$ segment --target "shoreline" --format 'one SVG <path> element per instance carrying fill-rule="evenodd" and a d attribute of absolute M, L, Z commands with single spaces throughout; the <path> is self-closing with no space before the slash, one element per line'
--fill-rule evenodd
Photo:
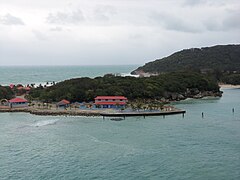
<path fill-rule="evenodd" d="M 101 113 L 103 113 L 103 111 L 95 110 L 60 110 L 42 109 L 38 109 L 24 108 L 15 108 L 9 109 L 11 108 L 8 108 L 4 109 L 0 109 L 0 113 L 16 113 L 20 112 L 29 113 L 34 115 L 45 116 L 100 116 Z"/>
<path fill-rule="evenodd" d="M 219 84 L 219 87 L 221 88 L 228 89 L 226 88 L 231 89 L 240 89 L 240 85 L 224 84 Z"/>

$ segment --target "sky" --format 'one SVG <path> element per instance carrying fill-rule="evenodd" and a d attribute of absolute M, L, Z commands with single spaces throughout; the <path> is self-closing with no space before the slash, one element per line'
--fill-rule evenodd
<path fill-rule="evenodd" d="M 33 0 L 0 0 L 0 66 L 11 65 L 111 65 L 134 64 L 141 64 L 170 55 L 175 52 L 184 49 L 212 46 L 220 44 L 239 44 L 240 38 L 240 0 Z"/>

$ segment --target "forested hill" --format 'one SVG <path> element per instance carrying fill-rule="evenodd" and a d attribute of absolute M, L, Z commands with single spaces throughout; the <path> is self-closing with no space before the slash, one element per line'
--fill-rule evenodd
<path fill-rule="evenodd" d="M 73 102 L 77 101 L 80 102 L 87 101 L 85 102 L 94 101 L 95 96 L 108 95 L 112 96 L 115 95 L 121 95 L 126 96 L 129 100 L 142 99 L 158 99 L 165 98 L 171 100 L 179 100 L 184 99 L 189 97 L 211 95 L 215 95 L 214 93 L 218 93 L 216 95 L 219 95 L 219 88 L 217 82 L 209 76 L 197 73 L 191 72 L 171 72 L 173 73 L 168 73 L 157 76 L 143 78 L 127 77 L 123 77 L 111 75 L 106 75 L 103 77 L 97 77 L 93 79 L 89 78 L 80 78 L 68 80 L 58 83 L 57 84 L 47 88 L 40 87 L 32 90 L 29 95 L 32 99 L 37 99 L 46 102 L 56 102 L 65 99 L 69 100 Z"/>
<path fill-rule="evenodd" d="M 206 71 L 211 71 L 216 70 L 224 72 L 229 71 L 231 72 L 236 71 L 240 72 L 240 45 L 218 45 L 212 47 L 196 48 L 188 49 L 177 52 L 167 57 L 150 62 L 132 72 L 132 74 L 137 74 L 146 73 L 155 74 L 169 72 L 177 71 L 192 70 L 198 70 L 203 72 Z"/>

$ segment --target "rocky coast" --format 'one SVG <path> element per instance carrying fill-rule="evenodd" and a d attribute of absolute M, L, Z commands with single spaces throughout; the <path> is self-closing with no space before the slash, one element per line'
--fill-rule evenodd
<path fill-rule="evenodd" d="M 193 89 L 188 89 L 184 92 L 179 93 L 173 92 L 175 93 L 170 92 L 166 92 L 165 91 L 164 96 L 161 100 L 164 102 L 178 101 L 187 99 L 188 98 L 200 99 L 204 97 L 221 97 L 223 93 L 222 91 L 201 91 L 196 88 L 191 88 Z"/>

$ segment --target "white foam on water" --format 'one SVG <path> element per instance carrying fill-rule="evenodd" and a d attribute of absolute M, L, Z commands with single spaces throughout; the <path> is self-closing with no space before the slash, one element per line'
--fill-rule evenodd
<path fill-rule="evenodd" d="M 53 125 L 57 123 L 58 120 L 59 122 L 59 119 L 49 119 L 51 120 L 47 120 L 39 121 L 33 124 L 32 126 L 36 127 L 40 127 L 49 125 Z"/>
<path fill-rule="evenodd" d="M 124 77 L 130 76 L 131 77 L 139 77 L 139 75 L 134 75 L 130 73 L 121 73 L 121 76 Z"/>

